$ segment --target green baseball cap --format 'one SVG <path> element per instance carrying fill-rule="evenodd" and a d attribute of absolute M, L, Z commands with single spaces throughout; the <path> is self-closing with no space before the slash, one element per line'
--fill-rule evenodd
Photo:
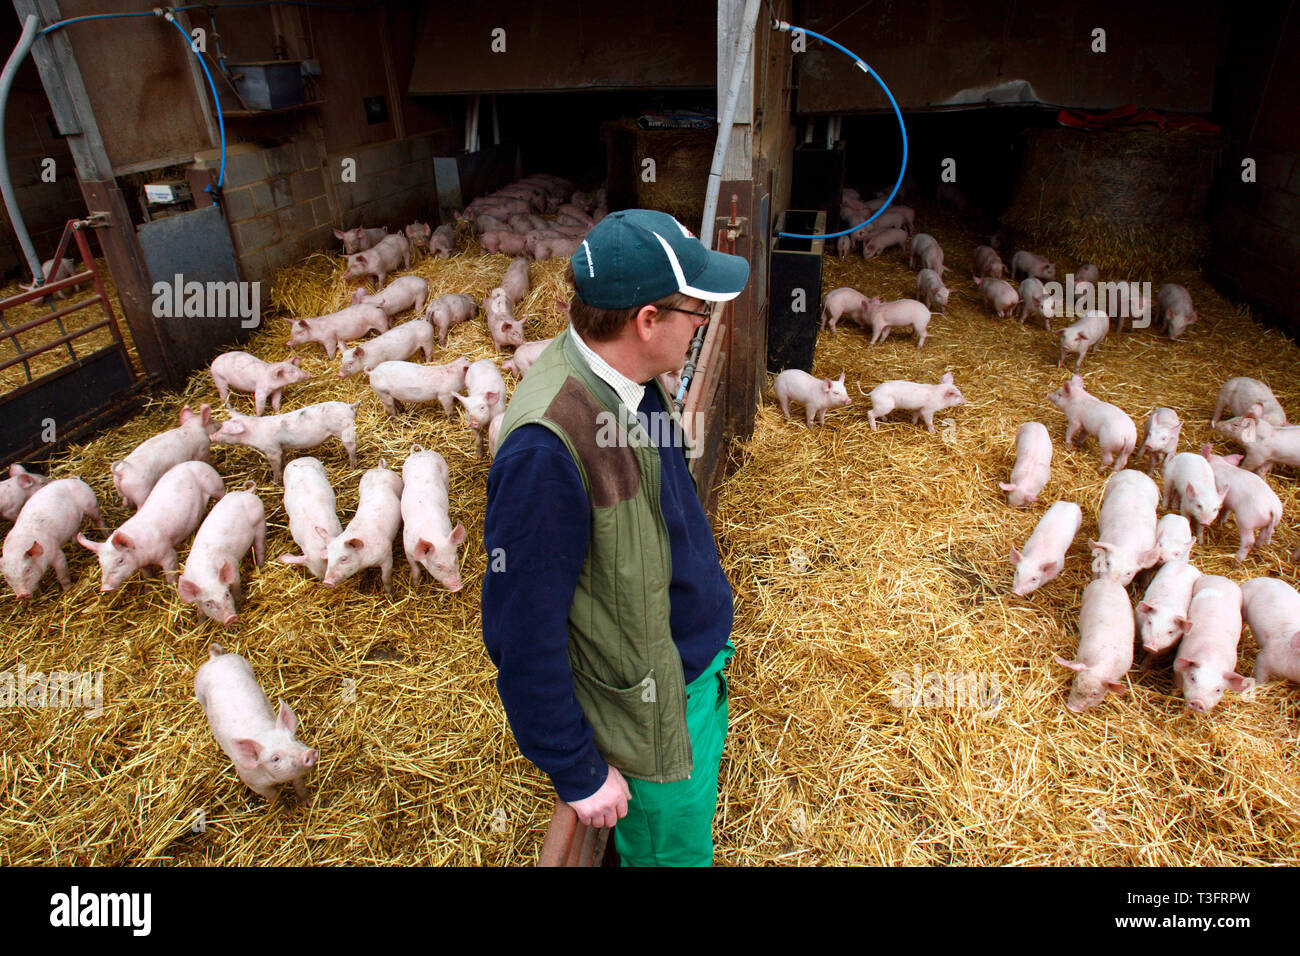
<path fill-rule="evenodd" d="M 707 301 L 727 301 L 739 295 L 748 280 L 749 264 L 743 257 L 711 251 L 673 216 L 653 210 L 631 209 L 611 213 L 589 231 L 571 260 L 578 297 L 586 304 L 601 309 L 627 309 L 647 304 L 677 292 Z"/>

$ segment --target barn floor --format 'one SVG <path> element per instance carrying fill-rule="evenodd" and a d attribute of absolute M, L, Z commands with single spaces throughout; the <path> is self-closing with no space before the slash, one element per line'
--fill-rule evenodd
<path fill-rule="evenodd" d="M 1165 672 L 1128 675 L 1132 691 L 1080 716 L 1065 710 L 1068 675 L 1051 657 L 1074 652 L 1079 596 L 1089 577 L 1087 547 L 1103 485 L 1095 443 L 1066 451 L 1063 416 L 1043 398 L 1063 380 L 1050 334 L 989 315 L 963 273 L 978 237 L 967 220 L 919 201 L 918 226 L 943 241 L 953 273 L 948 315 L 934 318 L 924 351 L 899 333 L 874 348 L 856 327 L 820 337 L 814 372 L 847 376 L 855 402 L 811 434 L 767 399 L 720 495 L 714 530 L 736 595 L 736 655 L 731 664 L 732 717 L 716 828 L 719 864 L 1212 864 L 1296 862 L 1300 827 L 1296 689 L 1271 683 L 1248 700 L 1233 694 L 1205 718 L 1188 717 Z M 390 600 L 373 572 L 331 591 L 275 558 L 292 550 L 278 488 L 255 452 L 214 445 L 213 461 L 231 489 L 251 476 L 268 507 L 268 565 L 243 570 L 248 607 L 235 629 L 202 622 L 159 581 L 134 580 L 121 592 L 101 596 L 92 554 L 68 547 L 75 587 L 63 596 L 48 586 L 30 606 L 0 603 L 0 671 L 103 671 L 103 715 L 35 707 L 0 710 L 0 864 L 532 864 L 553 804 L 544 779 L 515 750 L 478 632 L 486 462 L 475 461 L 470 431 L 427 410 L 390 420 L 361 379 L 339 380 L 321 351 L 299 350 L 314 380 L 286 393 L 285 410 L 322 400 L 359 400 L 360 469 L 352 470 L 336 442 L 319 449 L 347 523 L 361 471 L 384 457 L 396 468 L 413 441 L 444 453 L 450 466 L 453 519 L 466 522 L 462 593 L 411 585 L 399 557 Z M 1300 349 L 1226 303 L 1193 274 L 1148 277 L 1186 284 L 1202 319 L 1179 344 L 1142 331 L 1107 341 L 1083 366 L 1089 389 L 1141 419 L 1154 404 L 1172 405 L 1184 419 L 1184 450 L 1211 438 L 1208 421 L 1219 384 L 1236 374 L 1265 378 L 1286 408 L 1300 408 Z M 211 737 L 191 686 L 210 640 L 248 656 L 266 692 L 295 706 L 303 740 L 321 751 L 308 810 L 285 794 L 270 806 L 244 787 Z M 207 375 L 195 375 L 185 392 L 72 453 L 52 474 L 79 474 L 96 489 L 110 527 L 124 520 L 106 466 L 146 436 L 173 424 L 179 405 L 218 401 Z M 1057 497 L 1078 501 L 1086 516 L 1063 575 L 1025 600 L 1009 596 L 1008 547 L 1023 544 L 1043 510 Z M 1235 567 L 1236 528 L 1217 525 L 1192 559 L 1206 573 L 1299 579 L 1286 557 L 1299 540 L 1300 486 L 1290 474 L 1269 476 L 1288 510 L 1273 544 Z M 891 377 L 933 381 L 951 369 L 968 405 L 940 414 L 934 436 L 900 417 L 869 431 L 863 389 Z M 1031 417 L 1046 423 L 1056 443 L 1052 477 L 1039 508 L 1008 510 L 996 483 L 1010 473 L 1017 427 Z M 269 299 L 287 312 L 316 315 L 345 303 L 339 258 L 319 255 L 277 277 Z M 912 294 L 915 279 L 897 250 L 874 262 L 826 260 L 825 290 L 847 284 L 892 298 Z M 479 257 L 464 247 L 451 261 L 417 263 L 432 292 L 487 293 L 506 268 L 506 256 Z M 530 340 L 559 331 L 563 262 L 535 263 L 524 309 Z M 482 323 L 456 329 L 439 361 L 493 354 Z M 901 680 L 958 679 L 956 692 L 895 707 Z M 267 359 L 286 356 L 287 326 L 272 319 L 249 348 Z M 1254 642 L 1243 637 L 1241 670 L 1253 667 Z"/>

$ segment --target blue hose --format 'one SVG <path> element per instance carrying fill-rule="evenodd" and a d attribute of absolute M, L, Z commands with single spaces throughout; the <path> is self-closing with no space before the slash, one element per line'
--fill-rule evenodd
<path fill-rule="evenodd" d="M 779 232 L 778 236 L 786 238 L 814 239 L 821 238 L 834 238 L 856 232 L 862 229 L 888 209 L 901 184 L 905 174 L 908 152 L 908 144 L 906 131 L 901 111 L 892 93 L 877 73 L 859 57 L 848 49 L 827 37 L 802 27 L 795 27 L 783 21 L 778 21 L 775 28 L 781 32 L 798 31 L 821 41 L 837 49 L 854 61 L 854 65 L 875 79 L 888 98 L 897 118 L 902 138 L 902 160 L 898 177 L 885 203 L 876 212 L 863 222 L 838 232 L 823 234 L 806 234 Z"/>

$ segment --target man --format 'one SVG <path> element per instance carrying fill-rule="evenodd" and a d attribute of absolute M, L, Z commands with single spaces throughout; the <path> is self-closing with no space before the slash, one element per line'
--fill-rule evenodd
<path fill-rule="evenodd" d="M 707 321 L 709 303 L 737 297 L 749 277 L 746 260 L 710 251 L 672 216 L 644 209 L 610 214 L 590 231 L 569 265 L 576 294 L 569 306 L 570 326 L 551 343 L 516 389 L 500 428 L 499 447 L 489 475 L 485 538 L 489 562 L 482 595 L 484 642 L 499 672 L 497 687 L 521 752 L 545 772 L 584 825 L 616 826 L 614 842 L 624 865 L 711 865 L 719 762 L 726 734 L 727 689 L 722 670 L 734 649 L 731 643 L 732 597 L 687 461 L 681 423 L 657 375 L 680 368 L 695 330 Z"/>

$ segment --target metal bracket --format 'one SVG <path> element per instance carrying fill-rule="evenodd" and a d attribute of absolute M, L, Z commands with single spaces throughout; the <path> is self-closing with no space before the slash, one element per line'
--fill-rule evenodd
<path fill-rule="evenodd" d="M 92 212 L 85 218 L 77 223 L 76 228 L 106 228 L 112 225 L 109 213 L 105 212 Z"/>

